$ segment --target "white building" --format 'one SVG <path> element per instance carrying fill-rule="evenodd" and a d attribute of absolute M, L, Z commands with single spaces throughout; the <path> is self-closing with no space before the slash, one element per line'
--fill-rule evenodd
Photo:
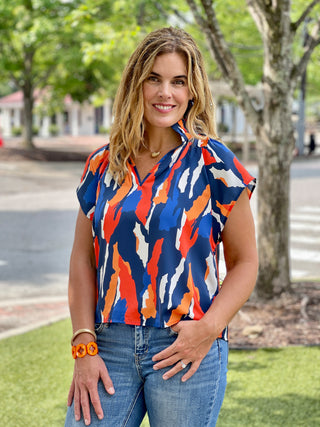
<path fill-rule="evenodd" d="M 38 135 L 42 137 L 49 137 L 52 130 L 52 125 L 56 125 L 58 135 L 70 135 L 74 136 L 85 135 L 92 135 L 98 133 L 100 127 L 108 129 L 111 123 L 111 101 L 107 100 L 102 107 L 95 107 L 87 101 L 81 104 L 73 101 L 70 96 L 66 96 L 64 100 L 63 111 L 50 116 L 41 113 L 41 106 L 44 101 L 40 92 L 38 90 L 35 94 L 34 121 L 33 125 L 39 129 Z M 9 137 L 14 136 L 13 128 L 22 128 L 24 123 L 23 106 L 23 93 L 19 91 L 0 98 L 0 126 L 1 132 L 4 137 Z"/>

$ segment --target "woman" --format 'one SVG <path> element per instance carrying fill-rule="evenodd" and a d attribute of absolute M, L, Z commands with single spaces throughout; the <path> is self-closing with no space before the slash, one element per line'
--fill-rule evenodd
<path fill-rule="evenodd" d="M 226 383 L 227 359 L 227 324 L 252 293 L 257 273 L 257 260 L 254 227 L 249 201 L 256 182 L 226 147 L 215 139 L 214 107 L 201 55 L 192 38 L 182 30 L 165 28 L 149 34 L 132 55 L 124 72 L 114 105 L 114 122 L 110 136 L 110 143 L 94 152 L 88 159 L 78 192 L 80 205 L 70 266 L 69 301 L 74 334 L 72 340 L 75 369 L 68 400 L 69 408 L 65 425 L 139 426 L 147 410 L 151 426 L 215 426 L 223 399 Z M 216 259 L 218 243 L 223 241 L 227 273 L 220 287 Z"/>

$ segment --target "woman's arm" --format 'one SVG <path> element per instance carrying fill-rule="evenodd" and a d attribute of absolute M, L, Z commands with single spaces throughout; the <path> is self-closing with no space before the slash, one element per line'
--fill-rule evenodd
<path fill-rule="evenodd" d="M 256 243 L 254 223 L 249 202 L 249 197 L 245 189 L 240 196 L 227 221 L 222 234 L 222 239 L 227 272 L 221 290 L 208 311 L 203 318 L 203 324 L 207 324 L 208 329 L 219 335 L 250 296 L 254 288 L 256 281 L 258 269 L 258 259 Z"/>
<path fill-rule="evenodd" d="M 85 215 L 81 209 L 79 209 L 76 226 L 74 241 L 70 261 L 68 294 L 69 298 L 69 305 L 73 328 L 73 332 L 83 328 L 94 330 L 94 318 L 96 298 L 96 275 L 95 260 L 92 236 L 92 226 L 91 222 Z M 88 335 L 88 339 L 92 339 L 92 335 Z M 85 335 L 80 336 L 83 340 Z"/>
<path fill-rule="evenodd" d="M 153 369 L 158 369 L 174 365 L 164 376 L 164 380 L 170 378 L 182 369 L 180 360 L 187 364 L 191 362 L 191 366 L 181 380 L 185 381 L 190 378 L 196 371 L 215 340 L 237 312 L 250 296 L 256 281 L 258 266 L 258 259 L 256 245 L 254 224 L 249 202 L 249 197 L 245 189 L 232 210 L 224 228 L 222 236 L 227 272 L 222 288 L 209 309 L 199 321 L 181 321 L 171 328 L 179 334 L 177 340 L 169 347 L 152 358 L 156 363 Z"/>
<path fill-rule="evenodd" d="M 83 328 L 93 330 L 95 325 L 94 322 L 96 298 L 96 275 L 95 258 L 92 237 L 92 226 L 91 222 L 80 209 L 78 215 L 76 226 L 74 242 L 70 260 L 69 287 L 69 305 L 73 329 L 73 333 Z M 75 420 L 80 420 L 82 411 L 86 426 L 90 424 L 90 399 L 98 417 L 102 420 L 103 414 L 97 388 L 98 380 L 101 378 L 108 393 L 113 394 L 114 392 L 113 385 L 106 368 L 105 364 L 98 354 L 94 356 L 85 355 L 87 356 L 75 360 L 74 374 L 68 397 L 68 406 L 74 401 Z M 82 333 L 75 338 L 73 345 L 81 343 L 86 344 L 93 340 L 92 334 Z"/>

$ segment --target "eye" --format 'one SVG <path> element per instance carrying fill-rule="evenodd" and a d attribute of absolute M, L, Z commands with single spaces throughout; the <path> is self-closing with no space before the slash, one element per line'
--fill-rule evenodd
<path fill-rule="evenodd" d="M 186 81 L 183 79 L 177 79 L 173 81 L 174 85 L 179 86 L 184 86 L 186 85 Z"/>
<path fill-rule="evenodd" d="M 155 83 L 159 81 L 159 78 L 158 77 L 154 75 L 150 75 L 147 79 L 148 83 L 149 82 Z"/>

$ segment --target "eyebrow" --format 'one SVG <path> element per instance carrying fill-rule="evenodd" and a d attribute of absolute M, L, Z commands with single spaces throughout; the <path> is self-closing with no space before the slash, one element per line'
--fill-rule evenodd
<path fill-rule="evenodd" d="M 187 76 L 185 75 L 176 75 L 178 76 L 174 76 L 173 79 L 177 79 L 182 78 L 187 79 Z M 161 77 L 161 75 L 155 72 L 151 71 L 150 74 L 155 76 L 157 77 Z"/>

